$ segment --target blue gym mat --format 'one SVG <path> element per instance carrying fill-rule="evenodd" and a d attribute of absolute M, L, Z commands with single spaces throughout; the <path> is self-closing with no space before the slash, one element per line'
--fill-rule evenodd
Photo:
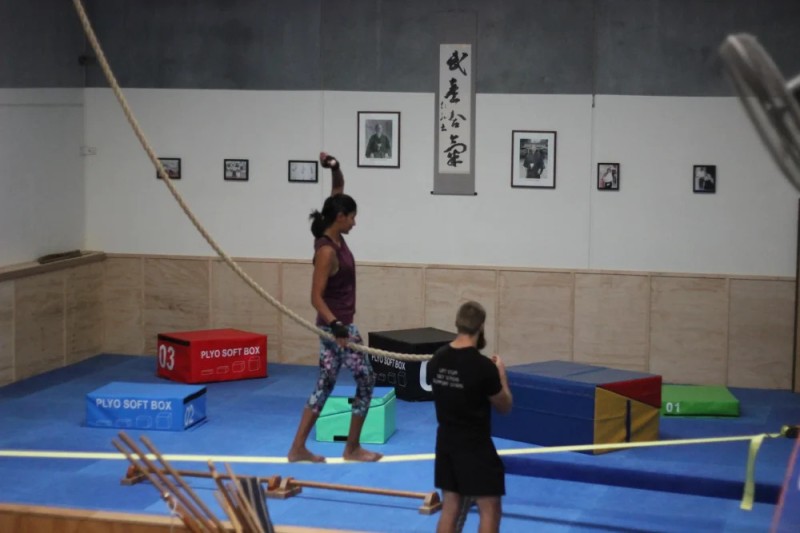
<path fill-rule="evenodd" d="M 756 502 L 751 512 L 739 509 L 747 456 L 748 442 L 629 449 L 596 456 L 571 452 L 541 455 L 504 456 L 508 469 L 501 527 L 502 532 L 686 531 L 768 531 L 795 441 L 783 438 L 765 441 L 756 462 Z M 54 452 L 117 453 L 111 442 L 119 430 L 85 426 L 86 394 L 110 382 L 169 383 L 156 377 L 154 357 L 106 354 L 0 388 L 0 498 L 3 502 L 169 515 L 170 511 L 149 482 L 128 486 L 119 484 L 129 464 L 122 458 L 61 459 Z M 397 402 L 397 431 L 385 444 L 367 446 L 383 453 L 388 460 L 374 464 L 282 464 L 306 400 L 318 375 L 315 367 L 270 363 L 268 378 L 207 384 L 207 422 L 180 432 L 128 430 L 130 437 L 148 436 L 162 453 L 234 457 L 229 466 L 238 474 L 292 477 L 296 479 L 420 492 L 433 492 L 433 462 L 429 457 L 434 448 L 436 422 L 432 402 Z M 420 500 L 306 488 L 300 495 L 284 500 L 268 500 L 269 511 L 275 524 L 361 531 L 411 532 L 434 531 L 439 516 L 418 514 Z M 730 388 L 741 402 L 742 414 L 737 418 L 661 418 L 661 440 L 746 435 L 778 432 L 782 425 L 800 423 L 800 396 L 789 392 Z M 199 495 L 222 515 L 213 496 L 213 481 L 197 478 L 187 478 Z M 315 442 L 313 431 L 308 447 L 331 458 L 340 458 L 344 444 Z M 496 439 L 498 450 L 530 449 L 530 444 Z M 176 468 L 208 471 L 204 461 L 172 463 Z M 478 515 L 472 510 L 464 531 L 477 531 Z M 339 384 L 353 384 L 347 370 L 343 368 Z M 40 451 L 40 457 L 21 457 L 18 451 Z"/>

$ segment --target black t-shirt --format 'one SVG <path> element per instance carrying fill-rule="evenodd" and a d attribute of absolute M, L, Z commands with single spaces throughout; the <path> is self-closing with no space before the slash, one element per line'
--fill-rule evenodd
<path fill-rule="evenodd" d="M 434 354 L 427 367 L 427 380 L 432 386 L 438 424 L 437 449 L 452 451 L 464 450 L 478 445 L 491 443 L 491 404 L 488 398 L 503 390 L 496 365 L 475 348 L 454 348 L 446 344 Z"/>

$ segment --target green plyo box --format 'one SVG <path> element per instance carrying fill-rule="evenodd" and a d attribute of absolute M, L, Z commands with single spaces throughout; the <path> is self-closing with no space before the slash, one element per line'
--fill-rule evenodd
<path fill-rule="evenodd" d="M 662 385 L 662 401 L 661 416 L 739 416 L 740 412 L 739 400 L 724 386 L 669 385 Z"/>
<path fill-rule="evenodd" d="M 351 404 L 356 392 L 356 386 L 336 387 L 327 400 L 316 423 L 316 441 L 331 442 L 346 441 L 349 430 L 351 418 Z M 367 416 L 360 437 L 360 443 L 377 444 L 384 444 L 396 430 L 395 416 L 396 406 L 395 391 L 393 387 L 375 387 Z"/>

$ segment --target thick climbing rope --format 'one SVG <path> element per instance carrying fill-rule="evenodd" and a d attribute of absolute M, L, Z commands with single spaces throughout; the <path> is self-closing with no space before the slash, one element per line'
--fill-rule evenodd
<path fill-rule="evenodd" d="M 217 254 L 244 282 L 277 309 L 305 328 L 322 338 L 335 340 L 331 334 L 317 327 L 297 314 L 271 295 L 246 273 L 217 243 L 198 220 L 170 180 L 155 152 L 145 136 L 124 96 L 112 71 L 80 0 L 72 0 L 82 24 L 85 33 L 95 53 L 97 59 L 124 113 L 136 136 L 165 184 L 176 201 L 198 231 Z M 406 354 L 387 351 L 350 342 L 348 346 L 353 350 L 368 354 L 408 361 L 430 360 L 431 354 Z"/>

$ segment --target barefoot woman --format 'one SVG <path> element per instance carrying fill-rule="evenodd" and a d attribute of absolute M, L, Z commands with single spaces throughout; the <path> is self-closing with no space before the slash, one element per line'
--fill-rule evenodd
<path fill-rule="evenodd" d="M 352 404 L 352 414 L 348 437 L 343 454 L 344 460 L 361 461 L 378 461 L 383 455 L 362 448 L 359 441 L 374 387 L 375 378 L 368 355 L 347 349 L 348 342 L 362 343 L 361 335 L 354 323 L 356 282 L 354 258 L 343 237 L 355 226 L 356 202 L 349 196 L 344 194 L 344 178 L 337 160 L 324 152 L 319 155 L 322 166 L 332 170 L 332 194 L 325 202 L 321 212 L 315 211 L 311 216 L 315 250 L 311 302 L 317 313 L 317 325 L 334 336 L 336 341 L 320 338 L 320 373 L 315 388 L 304 409 L 288 458 L 290 462 L 302 461 L 325 462 L 324 457 L 312 453 L 306 446 L 308 436 L 334 386 L 342 363 L 350 369 L 357 384 L 356 397 Z"/>

